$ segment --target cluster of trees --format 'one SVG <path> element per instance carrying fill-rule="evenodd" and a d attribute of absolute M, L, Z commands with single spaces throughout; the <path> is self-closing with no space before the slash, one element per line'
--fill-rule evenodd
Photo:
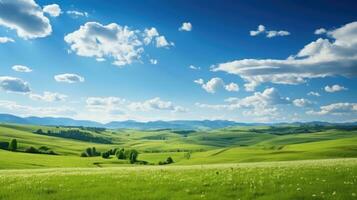
<path fill-rule="evenodd" d="M 170 157 L 168 157 L 165 161 L 161 161 L 157 164 L 161 165 L 164 165 L 174 163 L 174 160 Z"/>
<path fill-rule="evenodd" d="M 102 157 L 106 159 L 111 157 L 110 156 L 110 155 L 114 155 L 120 160 L 129 160 L 132 164 L 137 162 L 139 160 L 137 160 L 139 153 L 137 150 L 133 149 L 127 149 L 127 150 L 123 148 L 119 149 L 115 148 L 117 149 L 112 149 L 106 152 L 102 153 Z"/>
<path fill-rule="evenodd" d="M 8 150 L 13 151 L 17 151 L 18 146 L 17 141 L 16 139 L 13 139 L 9 142 L 0 142 L 0 149 Z"/>
<path fill-rule="evenodd" d="M 22 152 L 29 153 L 47 154 L 53 155 L 57 155 L 57 153 L 56 153 L 49 148 L 45 146 L 43 146 L 38 149 L 32 146 L 31 146 L 22 151 Z M 0 142 L 0 149 L 10 150 L 11 151 L 18 151 L 18 143 L 16 139 L 13 139 L 9 142 Z"/>
<path fill-rule="evenodd" d="M 43 129 L 39 129 L 34 132 L 34 133 L 44 135 L 59 137 L 65 138 L 69 138 L 79 140 L 92 142 L 96 143 L 109 144 L 111 143 L 111 140 L 109 138 L 101 137 L 96 136 L 86 131 L 82 131 L 78 129 L 71 129 L 55 131 L 48 130 L 46 131 L 41 130 Z"/>
<path fill-rule="evenodd" d="M 89 146 L 85 151 L 81 153 L 81 157 L 91 157 L 100 156 L 101 154 L 101 153 L 97 151 L 95 147 L 90 148 Z"/>
<path fill-rule="evenodd" d="M 96 148 L 94 147 L 90 148 L 88 148 L 83 152 L 82 152 L 80 156 L 83 157 L 89 157 L 100 156 L 100 155 L 105 159 L 109 159 L 111 155 L 112 156 L 115 156 L 117 159 L 122 160 L 129 160 L 131 164 L 139 162 L 138 161 L 138 157 L 139 153 L 137 150 L 133 149 L 129 149 L 119 148 L 111 149 L 107 151 L 101 153 L 96 151 Z M 146 162 L 140 161 L 144 164 L 148 163 Z"/>

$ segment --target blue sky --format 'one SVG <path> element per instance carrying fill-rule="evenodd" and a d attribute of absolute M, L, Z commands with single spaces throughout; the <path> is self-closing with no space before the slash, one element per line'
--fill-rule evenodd
<path fill-rule="evenodd" d="M 353 1 L 170 1 L 106 1 L 90 0 L 62 1 L 2 0 L 0 4 L 0 112 L 26 116 L 51 116 L 93 120 L 103 122 L 132 119 L 140 121 L 186 119 L 224 119 L 245 122 L 322 121 L 357 121 L 357 94 L 355 89 L 357 72 L 357 3 Z"/>

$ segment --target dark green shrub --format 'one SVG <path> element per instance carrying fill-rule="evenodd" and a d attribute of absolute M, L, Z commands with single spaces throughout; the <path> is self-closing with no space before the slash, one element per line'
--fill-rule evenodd
<path fill-rule="evenodd" d="M 92 152 L 92 148 L 87 148 L 85 152 L 86 152 L 87 156 L 87 157 L 91 157 L 93 155 Z"/>
<path fill-rule="evenodd" d="M 83 152 L 80 154 L 80 157 L 88 157 L 87 153 Z"/>
<path fill-rule="evenodd" d="M 102 158 L 107 159 L 110 157 L 110 153 L 109 152 L 105 152 L 103 153 L 102 154 Z"/>
<path fill-rule="evenodd" d="M 26 149 L 25 150 L 26 153 L 41 153 L 39 150 L 34 147 L 30 146 L 32 147 L 30 147 Z"/>
<path fill-rule="evenodd" d="M 124 149 L 120 149 L 119 151 L 116 151 L 116 155 L 118 159 L 125 159 L 126 157 L 125 158 L 125 153 Z"/>
<path fill-rule="evenodd" d="M 174 162 L 172 158 L 170 157 L 168 157 L 166 161 L 167 164 L 170 164 Z"/>
<path fill-rule="evenodd" d="M 0 142 L 0 149 L 8 150 L 9 146 L 10 143 L 8 142 Z"/>
<path fill-rule="evenodd" d="M 17 149 L 17 140 L 16 139 L 12 139 L 9 145 L 9 150 L 14 151 L 18 150 Z"/>

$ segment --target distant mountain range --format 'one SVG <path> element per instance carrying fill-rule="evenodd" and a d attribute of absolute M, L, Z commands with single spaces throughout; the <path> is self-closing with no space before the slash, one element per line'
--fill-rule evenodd
<path fill-rule="evenodd" d="M 205 129 L 211 129 L 228 127 L 233 126 L 245 126 L 268 125 L 303 125 L 301 124 L 310 125 L 357 125 L 357 122 L 349 123 L 333 123 L 314 121 L 316 122 L 309 122 L 279 123 L 275 124 L 263 123 L 242 123 L 226 120 L 184 120 L 164 121 L 160 121 L 140 122 L 131 120 L 123 121 L 113 121 L 105 124 L 93 121 L 87 120 L 77 120 L 69 118 L 45 117 L 21 117 L 9 114 L 0 114 L 0 123 L 9 123 L 24 124 L 39 125 L 62 126 L 72 126 L 95 127 L 99 127 L 117 129 L 139 129 L 143 130 L 158 129 L 180 129 L 184 130 Z"/>

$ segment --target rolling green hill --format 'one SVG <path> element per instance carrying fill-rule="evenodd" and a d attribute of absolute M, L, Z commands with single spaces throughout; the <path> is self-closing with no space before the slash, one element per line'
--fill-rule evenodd
<path fill-rule="evenodd" d="M 102 129 L 79 127 L 40 126 L 12 124 L 0 124 L 0 161 L 0 199 L 30 200 L 35 199 L 232 199 L 350 199 L 357 198 L 355 187 L 357 183 L 357 132 L 356 127 L 289 125 L 275 127 L 267 126 L 241 127 L 240 126 L 209 130 L 194 130 L 188 131 L 164 129 L 143 131 L 127 129 Z M 108 152 L 120 152 L 121 148 L 139 151 L 139 156 L 133 164 L 128 160 L 120 159 Z M 110 157 L 106 159 L 100 156 L 80 157 L 81 153 L 89 156 L 88 149 L 93 153 L 93 146 L 97 152 L 107 153 Z M 7 145 L 12 139 L 17 139 L 17 151 L 11 151 Z M 35 153 L 27 152 L 30 147 L 39 150 L 53 151 L 56 155 L 44 154 L 40 151 Z M 173 159 L 173 163 L 167 164 L 168 157 Z"/>
<path fill-rule="evenodd" d="M 157 164 L 168 157 L 172 157 L 174 161 L 173 165 L 227 163 L 273 161 L 317 159 L 338 158 L 352 158 L 357 157 L 357 131 L 353 128 L 326 126 L 285 126 L 273 127 L 267 126 L 245 127 L 233 127 L 213 130 L 177 131 L 168 129 L 144 131 L 126 129 L 114 130 L 77 127 L 39 126 L 10 124 L 0 124 L 0 142 L 8 142 L 12 139 L 18 139 L 18 153 L 0 149 L 0 169 L 25 168 L 70 167 L 94 167 L 121 166 L 129 163 L 112 156 L 108 160 L 100 157 L 81 158 L 79 155 L 89 147 L 95 147 L 100 153 L 116 148 L 135 149 L 139 151 L 139 160 L 146 161 L 150 164 Z M 30 154 L 22 152 L 31 146 L 48 149 L 59 155 Z M 87 137 L 73 137 L 69 134 L 85 133 Z M 37 134 L 39 128 L 45 133 L 49 132 L 57 134 Z M 110 141 L 107 145 L 103 140 Z"/>

